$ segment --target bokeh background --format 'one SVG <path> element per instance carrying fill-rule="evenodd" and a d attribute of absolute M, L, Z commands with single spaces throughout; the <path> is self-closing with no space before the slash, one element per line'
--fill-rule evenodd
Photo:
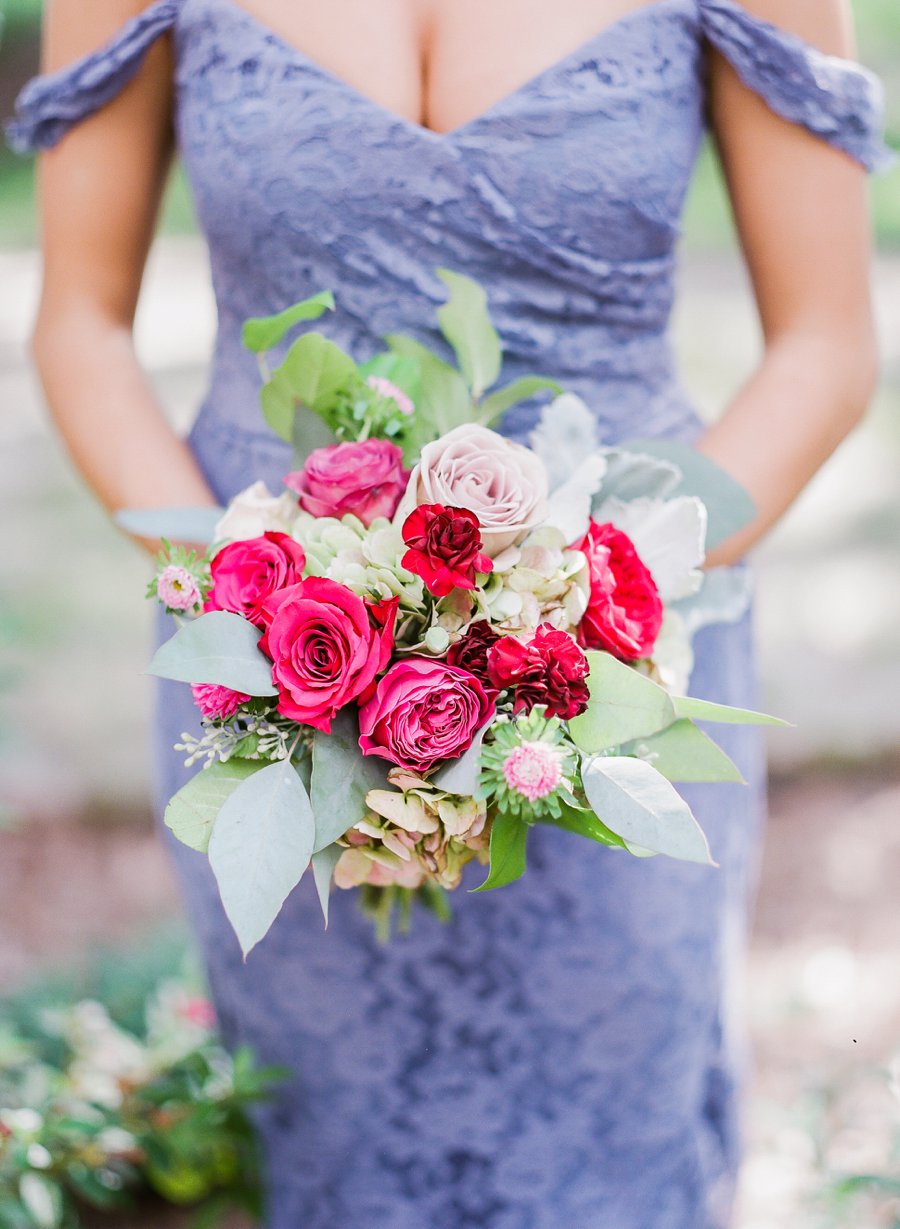
<path fill-rule="evenodd" d="M 758 626 L 766 706 L 797 724 L 771 737 L 772 812 L 751 961 L 747 1009 L 756 1055 L 739 1229 L 877 1229 L 900 1226 L 900 1078 L 893 1062 L 900 1046 L 900 510 L 900 168 L 872 182 L 872 206 L 877 238 L 874 281 L 883 359 L 883 379 L 867 421 L 832 459 L 769 541 L 758 552 Z M 148 751 L 149 682 L 140 672 L 148 654 L 150 611 L 142 596 L 150 565 L 108 522 L 78 480 L 50 428 L 25 350 L 40 280 L 31 165 L 0 149 L 0 626 L 0 982 L 4 994 L 22 989 L 45 971 L 83 969 L 97 945 L 127 946 L 136 963 L 169 949 L 178 903 L 166 860 L 151 832 Z M 686 218 L 677 333 L 685 383 L 710 418 L 720 412 L 759 354 L 759 332 L 713 155 L 703 154 Z M 215 323 L 204 252 L 195 230 L 188 190 L 175 171 L 147 275 L 137 330 L 140 354 L 174 423 L 186 428 L 200 397 Z M 890 139 L 900 148 L 900 4 L 895 0 L 855 0 L 861 58 L 885 80 Z M 6 0 L 5 34 L 0 49 L 0 114 L 9 115 L 15 94 L 37 65 L 40 0 Z"/>

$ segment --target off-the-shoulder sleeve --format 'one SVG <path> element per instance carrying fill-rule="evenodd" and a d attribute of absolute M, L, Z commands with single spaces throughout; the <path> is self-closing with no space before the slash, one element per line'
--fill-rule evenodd
<path fill-rule="evenodd" d="M 156 0 L 124 25 L 119 32 L 102 47 L 59 71 L 36 77 L 26 84 L 16 100 L 16 116 L 6 124 L 6 137 L 11 148 L 21 153 L 49 147 L 57 143 L 73 125 L 100 109 L 121 91 L 136 74 L 152 43 L 175 23 L 180 0 Z"/>
<path fill-rule="evenodd" d="M 870 170 L 882 169 L 895 159 L 883 139 L 883 91 L 879 79 L 867 69 L 851 61 L 823 53 L 806 42 L 753 15 L 731 0 L 699 0 L 701 23 L 706 39 L 729 59 L 744 83 L 760 95 L 774 112 L 840 148 Z"/>

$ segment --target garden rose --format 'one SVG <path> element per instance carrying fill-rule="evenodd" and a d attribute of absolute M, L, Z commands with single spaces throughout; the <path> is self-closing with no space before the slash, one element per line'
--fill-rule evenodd
<path fill-rule="evenodd" d="M 542 522 L 547 513 L 547 477 L 544 465 L 534 453 L 482 426 L 463 424 L 423 448 L 418 465 L 414 468 L 401 510 L 408 514 L 415 505 L 440 504 L 468 509 L 477 516 L 481 529 L 485 552 L 493 558 Z"/>
<path fill-rule="evenodd" d="M 476 588 L 476 573 L 490 573 L 493 568 L 493 561 L 481 551 L 482 541 L 477 517 L 467 509 L 447 507 L 439 504 L 424 504 L 417 507 L 404 521 L 402 529 L 403 540 L 409 548 L 402 559 L 402 566 L 422 579 L 430 593 L 439 597 L 445 597 L 455 588 L 470 590 Z"/>
<path fill-rule="evenodd" d="M 608 651 L 622 660 L 636 660 L 650 656 L 663 622 L 663 605 L 655 582 L 649 570 L 640 558 L 630 538 L 611 524 L 599 524 L 592 520 L 587 533 L 574 547 L 587 556 L 590 582 L 589 605 L 578 628 L 579 642 L 586 647 Z"/>
<path fill-rule="evenodd" d="M 446 656 L 446 662 L 450 665 L 459 667 L 473 674 L 485 684 L 490 685 L 488 670 L 488 662 L 489 650 L 500 638 L 487 619 L 480 619 L 470 624 L 462 637 L 450 646 Z"/>
<path fill-rule="evenodd" d="M 280 532 L 267 532 L 260 537 L 230 543 L 215 555 L 211 564 L 212 586 L 204 604 L 204 611 L 224 610 L 238 613 L 256 625 L 264 624 L 263 605 L 272 594 L 301 580 L 306 558 L 302 547 L 288 535 Z"/>
<path fill-rule="evenodd" d="M 376 620 L 365 602 L 345 586 L 324 578 L 309 578 L 273 595 L 265 604 L 266 629 L 259 646 L 273 661 L 273 679 L 279 689 L 278 711 L 290 719 L 329 733 L 331 720 L 342 707 L 361 696 L 388 662 L 392 646 L 397 601 L 382 603 L 375 609 Z"/>
<path fill-rule="evenodd" d="M 296 504 L 292 495 L 286 492 L 276 497 L 272 495 L 263 481 L 257 481 L 234 497 L 217 524 L 213 536 L 214 543 L 226 540 L 250 539 L 261 536 L 268 531 L 289 532 L 296 515 Z"/>
<path fill-rule="evenodd" d="M 301 507 L 315 517 L 339 517 L 352 513 L 368 527 L 376 517 L 392 518 L 408 483 L 401 449 L 390 441 L 370 439 L 359 442 L 338 443 L 314 450 L 307 459 L 303 469 L 286 476 L 285 484 L 299 494 Z"/>
<path fill-rule="evenodd" d="M 443 760 L 458 757 L 471 745 L 473 737 L 494 716 L 494 698 L 474 675 L 440 661 L 412 657 L 395 663 L 378 683 L 371 698 L 360 709 L 360 746 L 364 755 L 377 755 L 401 767 L 427 774 Z"/>
<path fill-rule="evenodd" d="M 514 689 L 514 713 L 529 712 L 537 705 L 545 705 L 547 715 L 567 720 L 585 711 L 589 698 L 587 679 L 589 665 L 584 653 L 569 634 L 542 623 L 528 644 L 509 636 L 499 638 L 488 653 L 488 673 L 491 684 L 498 689 Z"/>
<path fill-rule="evenodd" d="M 249 695 L 224 686 L 212 684 L 192 684 L 191 689 L 194 700 L 203 718 L 212 719 L 227 720 L 234 716 L 240 706 L 251 699 Z"/>

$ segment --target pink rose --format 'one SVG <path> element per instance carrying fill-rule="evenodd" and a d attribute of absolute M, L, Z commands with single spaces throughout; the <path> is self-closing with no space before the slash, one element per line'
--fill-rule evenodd
<path fill-rule="evenodd" d="M 495 710 L 494 697 L 473 674 L 440 661 L 411 657 L 395 663 L 378 683 L 371 698 L 360 709 L 360 747 L 365 755 L 377 755 L 401 767 L 420 773 L 428 773 L 442 761 L 460 756 L 471 745 L 474 734 L 492 719 Z"/>
<path fill-rule="evenodd" d="M 354 514 L 368 527 L 376 517 L 392 518 L 406 487 L 407 474 L 403 466 L 402 450 L 396 445 L 381 439 L 369 439 L 364 441 L 334 444 L 313 451 L 307 459 L 303 469 L 286 476 L 285 484 L 299 494 L 301 507 L 313 516 L 339 518 L 347 514 Z"/>
<path fill-rule="evenodd" d="M 481 529 L 484 551 L 493 558 L 542 523 L 547 514 L 548 476 L 542 461 L 531 451 L 482 426 L 464 423 L 423 448 L 418 465 L 414 468 L 401 508 L 404 518 L 418 505 L 436 504 L 467 509 L 475 514 Z"/>
<path fill-rule="evenodd" d="M 345 586 L 324 578 L 309 578 L 272 596 L 265 604 L 266 629 L 259 646 L 273 661 L 273 680 L 279 689 L 278 711 L 290 719 L 329 733 L 331 720 L 342 707 L 363 695 L 390 658 L 397 602 L 383 603 L 371 610 L 364 601 Z"/>
<path fill-rule="evenodd" d="M 204 611 L 223 610 L 239 614 L 258 626 L 264 623 L 263 605 L 272 594 L 301 580 L 306 560 L 303 548 L 287 534 L 267 531 L 261 537 L 236 541 L 225 546 L 214 557 L 211 564 L 212 587 L 204 605 Z"/>
<path fill-rule="evenodd" d="M 249 695 L 224 686 L 212 684 L 192 684 L 191 690 L 194 700 L 204 719 L 227 720 L 234 716 L 240 706 L 251 699 Z"/>
<path fill-rule="evenodd" d="M 604 650 L 623 660 L 638 660 L 651 654 L 663 622 L 663 605 L 653 576 L 640 558 L 630 537 L 610 523 L 601 524 L 591 519 L 587 534 L 573 546 L 587 556 L 590 582 L 589 604 L 578 628 L 578 642 L 587 648 Z"/>

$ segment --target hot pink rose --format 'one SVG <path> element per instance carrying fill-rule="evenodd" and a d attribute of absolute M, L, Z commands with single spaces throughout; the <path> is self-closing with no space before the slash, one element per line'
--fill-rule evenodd
<path fill-rule="evenodd" d="M 365 755 L 377 755 L 401 767 L 420 773 L 428 773 L 441 761 L 457 757 L 468 749 L 476 732 L 490 721 L 495 711 L 494 697 L 473 674 L 440 661 L 412 657 L 395 663 L 378 683 L 372 698 L 360 708 L 360 747 Z"/>
<path fill-rule="evenodd" d="M 192 684 L 191 690 L 195 702 L 203 718 L 225 720 L 234 716 L 240 706 L 251 699 L 249 695 L 224 686 L 212 684 Z"/>
<path fill-rule="evenodd" d="M 637 660 L 651 654 L 662 624 L 663 606 L 657 587 L 649 570 L 640 558 L 630 538 L 611 524 L 600 524 L 591 520 L 587 534 L 573 546 L 587 555 L 590 580 L 589 606 L 578 628 L 579 643 L 588 648 L 605 650 L 623 660 Z"/>
<path fill-rule="evenodd" d="M 212 587 L 203 606 L 205 611 L 224 610 L 239 614 L 258 626 L 264 623 L 263 604 L 272 594 L 301 580 L 306 560 L 303 548 L 287 534 L 270 531 L 260 537 L 232 542 L 221 549 L 214 557 L 211 564 Z"/>
<path fill-rule="evenodd" d="M 406 488 L 408 475 L 404 469 L 401 448 L 387 440 L 369 439 L 361 442 L 350 442 L 331 445 L 315 450 L 310 454 L 302 470 L 286 475 L 285 484 L 299 494 L 301 507 L 314 516 L 339 518 L 346 514 L 355 514 L 367 527 L 377 517 L 392 517 Z"/>
<path fill-rule="evenodd" d="M 324 578 L 309 578 L 272 596 L 265 605 L 267 627 L 259 646 L 273 660 L 273 679 L 279 689 L 278 712 L 291 719 L 329 733 L 331 720 L 341 708 L 364 693 L 390 658 L 396 603 L 381 604 L 373 613 L 362 599 L 343 585 Z"/>

